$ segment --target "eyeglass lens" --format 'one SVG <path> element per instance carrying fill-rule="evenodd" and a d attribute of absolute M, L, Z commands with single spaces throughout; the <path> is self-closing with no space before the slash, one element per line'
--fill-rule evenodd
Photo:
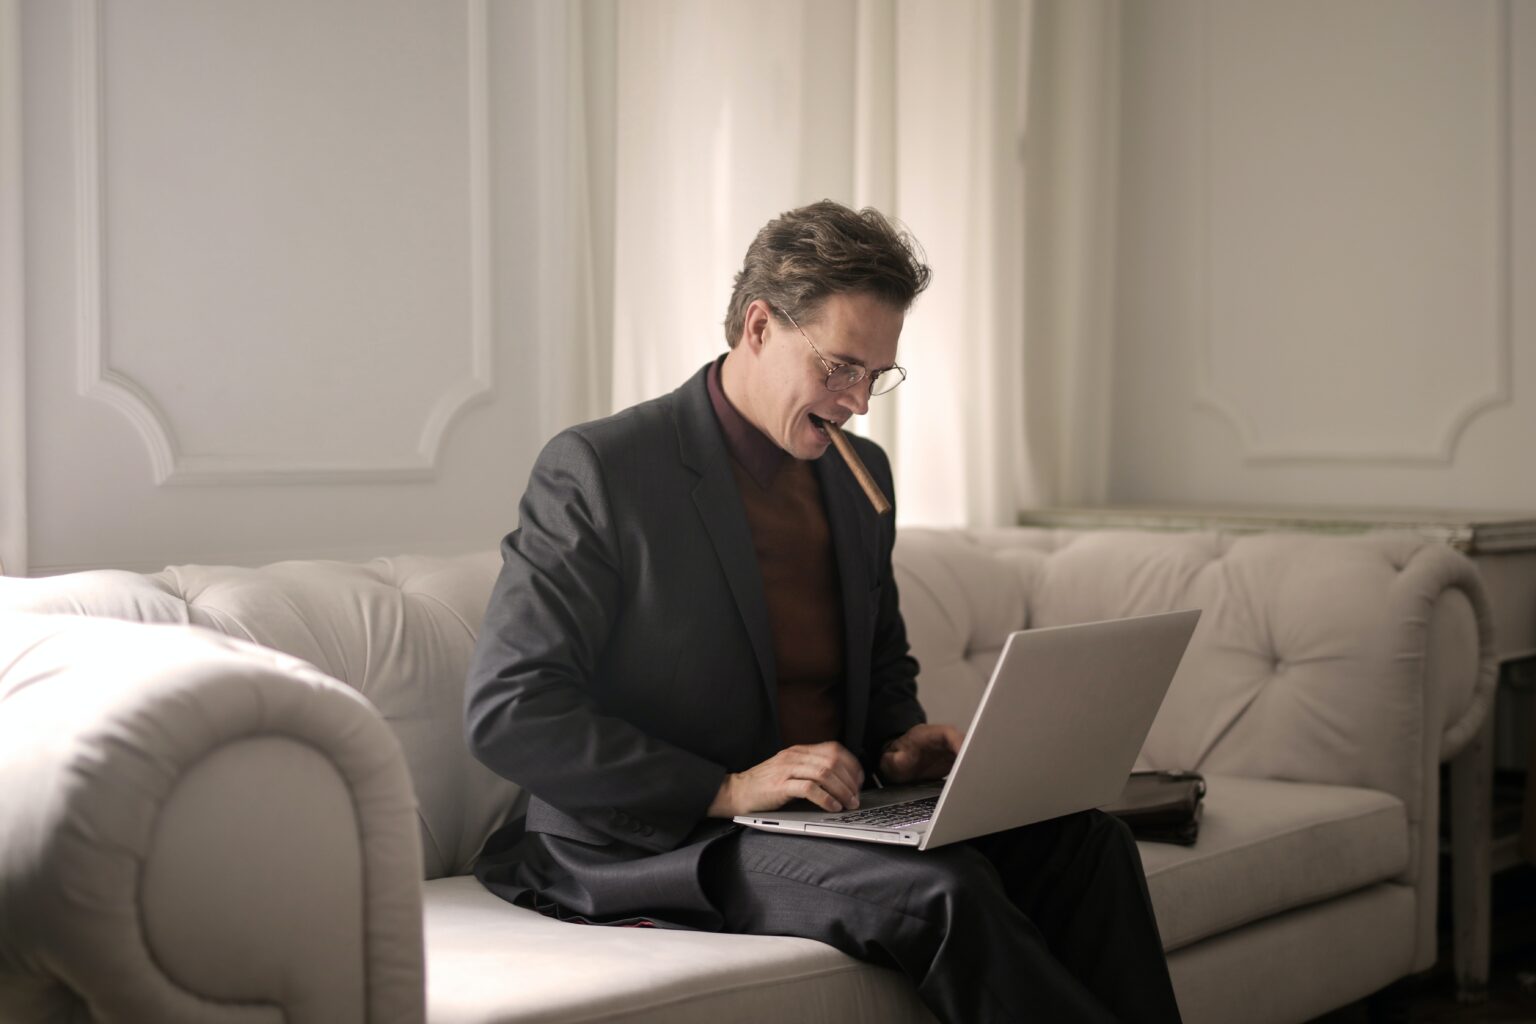
<path fill-rule="evenodd" d="M 866 371 L 861 367 L 849 365 L 840 365 L 829 373 L 826 380 L 826 386 L 829 390 L 838 391 L 846 390 L 862 382 L 866 376 Z M 874 379 L 871 389 L 871 396 L 879 396 L 892 390 L 905 379 L 905 371 L 899 367 L 892 367 L 879 373 Z"/>
<path fill-rule="evenodd" d="M 871 391 L 872 396 L 879 396 L 889 392 L 903 382 L 907 373 L 902 367 L 891 367 L 878 375 L 873 383 Z"/>

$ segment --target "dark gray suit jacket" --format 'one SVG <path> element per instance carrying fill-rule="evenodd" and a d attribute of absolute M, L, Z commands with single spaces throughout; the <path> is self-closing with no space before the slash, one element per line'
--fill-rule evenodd
<path fill-rule="evenodd" d="M 728 829 L 704 816 L 726 773 L 748 769 L 779 752 L 776 673 L 762 580 L 725 442 L 708 397 L 705 367 L 675 392 L 598 421 L 567 429 L 548 443 L 535 464 L 521 507 L 521 526 L 503 541 L 503 562 L 477 642 L 467 684 L 467 740 L 477 759 L 531 793 L 526 820 L 511 821 L 488 845 L 480 877 L 508 899 L 565 873 L 580 886 L 624 895 L 585 908 L 596 916 L 646 907 L 646 894 L 697 893 L 697 854 L 675 855 Z M 924 720 L 892 573 L 893 517 L 877 517 L 843 461 L 830 450 L 816 465 L 837 558 L 846 630 L 845 744 L 871 771 L 885 742 Z M 878 445 L 855 436 L 852 443 L 888 495 L 893 492 L 888 462 Z M 542 862 L 536 886 L 517 870 L 518 860 Z M 553 848 L 573 856 L 543 857 Z"/>

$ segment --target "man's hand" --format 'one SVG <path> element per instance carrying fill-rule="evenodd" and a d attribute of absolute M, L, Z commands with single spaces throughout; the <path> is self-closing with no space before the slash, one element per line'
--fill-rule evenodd
<path fill-rule="evenodd" d="M 835 812 L 858 807 L 858 793 L 863 783 L 864 773 L 856 758 L 838 742 L 829 741 L 819 744 L 788 747 L 766 761 L 743 772 L 727 775 L 707 813 L 712 817 L 726 818 L 779 808 L 794 798 L 804 798 L 824 810 Z"/>
<path fill-rule="evenodd" d="M 949 772 L 959 751 L 963 737 L 957 728 L 951 725 L 925 723 L 914 726 L 901 736 L 887 743 L 879 764 L 879 770 L 884 781 L 900 784 L 941 778 Z"/>

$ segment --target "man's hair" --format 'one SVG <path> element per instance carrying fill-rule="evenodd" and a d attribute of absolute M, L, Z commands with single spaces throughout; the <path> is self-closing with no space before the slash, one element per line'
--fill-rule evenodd
<path fill-rule="evenodd" d="M 907 231 L 897 229 L 878 211 L 870 207 L 857 212 L 829 199 L 787 212 L 764 225 L 749 247 L 741 270 L 737 273 L 724 327 L 728 345 L 734 348 L 744 331 L 746 309 L 755 299 L 762 299 L 779 314 L 786 313 L 800 323 L 814 322 L 824 299 L 839 293 L 866 293 L 904 312 L 929 283 L 931 272 L 916 241 Z"/>

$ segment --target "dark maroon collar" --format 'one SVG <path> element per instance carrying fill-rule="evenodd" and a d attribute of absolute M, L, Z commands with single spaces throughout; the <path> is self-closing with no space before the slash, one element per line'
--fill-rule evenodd
<path fill-rule="evenodd" d="M 745 418 L 730 402 L 723 390 L 721 379 L 722 356 L 710 366 L 707 376 L 707 391 L 717 419 L 721 427 L 729 452 L 763 489 L 769 487 L 788 454 Z"/>

